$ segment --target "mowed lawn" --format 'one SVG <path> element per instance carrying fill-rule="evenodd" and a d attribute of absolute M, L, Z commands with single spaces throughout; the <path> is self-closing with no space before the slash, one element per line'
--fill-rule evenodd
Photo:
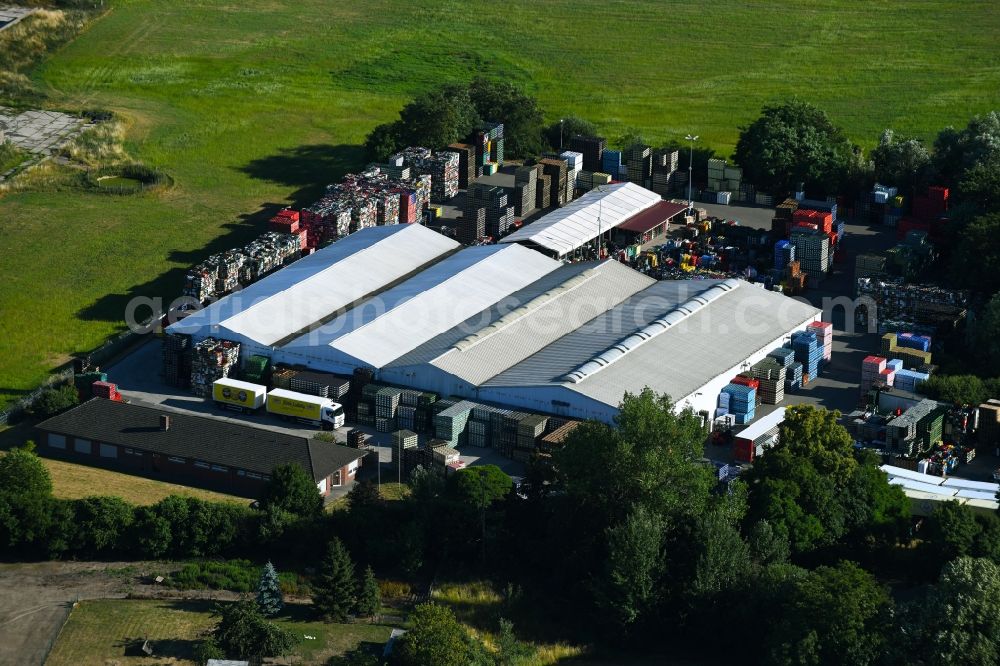
<path fill-rule="evenodd" d="M 194 651 L 199 641 L 214 627 L 218 620 L 211 615 L 212 603 L 204 601 L 160 600 L 95 600 L 80 602 L 73 610 L 46 662 L 47 666 L 75 666 L 85 664 L 193 664 Z M 388 640 L 391 629 L 382 625 L 359 624 L 347 625 L 329 624 L 303 619 L 308 608 L 291 606 L 292 618 L 287 611 L 276 619 L 278 624 L 293 632 L 299 642 L 294 651 L 300 664 L 325 664 L 331 656 L 339 655 L 364 643 L 381 644 Z M 153 658 L 142 656 L 134 650 L 149 638 L 154 650 Z"/>
<path fill-rule="evenodd" d="M 335 2 L 324 0 L 247 0 L 243 2 L 120 0 L 79 38 L 51 58 L 34 74 L 56 108 L 112 108 L 129 123 L 128 147 L 138 159 L 167 171 L 177 183 L 169 192 L 130 198 L 72 192 L 11 194 L 0 201 L 0 404 L 37 384 L 52 367 L 121 328 L 127 302 L 134 295 L 171 298 L 180 292 L 185 269 L 211 252 L 238 245 L 260 233 L 269 214 L 281 204 L 309 202 L 330 182 L 363 162 L 359 144 L 374 125 L 394 118 L 402 103 L 426 87 L 480 73 L 516 80 L 538 96 L 551 121 L 571 112 L 592 119 L 611 138 L 633 127 L 655 141 L 696 133 L 725 156 L 731 152 L 740 126 L 754 119 L 764 103 L 797 96 L 821 106 L 861 144 L 871 146 L 885 126 L 928 138 L 946 124 L 964 124 L 970 114 L 1000 107 L 1000 16 L 994 1 L 934 1 L 790 0 L 772 3 L 563 0 L 469 4 L 458 0 Z"/>

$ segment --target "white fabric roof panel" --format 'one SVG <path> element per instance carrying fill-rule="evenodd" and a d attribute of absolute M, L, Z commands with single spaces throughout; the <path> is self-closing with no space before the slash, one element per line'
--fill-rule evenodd
<path fill-rule="evenodd" d="M 323 347 L 376 368 L 380 368 L 479 313 L 489 309 L 499 301 L 559 268 L 561 263 L 520 245 L 495 245 L 465 249 L 331 321 L 284 346 L 288 352 L 310 350 L 311 356 L 324 356 Z"/>
<path fill-rule="evenodd" d="M 983 482 L 954 477 L 950 477 L 940 485 L 947 487 L 953 487 L 961 489 L 976 490 L 996 494 L 1000 489 L 1000 484 L 988 482 Z"/>
<path fill-rule="evenodd" d="M 563 207 L 554 211 L 523 227 L 499 242 L 504 243 L 530 242 L 560 254 L 569 253 L 594 239 L 603 231 L 607 231 L 662 200 L 661 196 L 633 183 L 619 183 L 589 192 Z"/>
<path fill-rule="evenodd" d="M 895 466 L 887 465 L 881 465 L 880 469 L 884 472 L 891 478 L 895 477 L 904 478 L 932 485 L 941 485 L 944 481 L 944 477 L 931 475 Z"/>
<path fill-rule="evenodd" d="M 889 482 L 890 485 L 897 485 L 902 487 L 906 490 L 912 490 L 934 494 L 941 497 L 952 497 L 956 496 L 956 489 L 952 488 L 944 488 L 939 485 L 930 484 L 903 477 L 890 477 Z"/>
<path fill-rule="evenodd" d="M 519 303 L 517 307 L 455 343 L 432 361 L 433 365 L 472 384 L 481 384 L 616 306 L 631 296 L 655 283 L 653 279 L 632 270 L 617 262 L 609 260 L 582 273 L 573 275 L 564 282 L 543 293 Z"/>
<path fill-rule="evenodd" d="M 375 293 L 460 247 L 457 242 L 420 225 L 392 225 L 361 230 L 306 257 L 176 323 L 168 328 L 169 332 L 221 337 L 241 336 L 265 346 L 280 344 L 285 338 L 299 333 L 348 306 Z"/>
<path fill-rule="evenodd" d="M 563 337 L 516 365 L 487 381 L 483 386 L 502 387 L 559 385 L 603 403 L 617 407 L 626 391 L 635 392 L 646 386 L 680 400 L 698 390 L 712 379 L 726 372 L 776 340 L 803 326 L 821 313 L 816 308 L 774 292 L 764 290 L 742 282 L 660 333 L 647 337 L 645 342 L 622 354 L 610 363 L 593 361 L 661 319 L 674 316 L 678 307 L 700 296 L 722 282 L 714 280 L 660 281 L 584 326 Z M 597 364 L 602 369 L 591 374 L 576 374 L 577 381 L 570 381 L 567 377 L 582 367 Z M 736 281 L 724 281 L 729 288 Z"/>

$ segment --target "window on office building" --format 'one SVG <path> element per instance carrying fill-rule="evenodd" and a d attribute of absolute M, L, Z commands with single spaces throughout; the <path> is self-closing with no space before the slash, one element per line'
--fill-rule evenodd
<path fill-rule="evenodd" d="M 52 448 L 61 449 L 66 450 L 66 439 L 64 435 L 53 433 L 48 433 L 48 445 Z"/>

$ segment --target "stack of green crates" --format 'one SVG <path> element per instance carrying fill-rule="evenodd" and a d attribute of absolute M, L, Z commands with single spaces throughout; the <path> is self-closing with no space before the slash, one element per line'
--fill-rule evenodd
<path fill-rule="evenodd" d="M 260 355 L 253 355 L 247 360 L 244 372 L 244 377 L 246 381 L 258 384 L 266 384 L 270 361 L 268 357 Z"/>

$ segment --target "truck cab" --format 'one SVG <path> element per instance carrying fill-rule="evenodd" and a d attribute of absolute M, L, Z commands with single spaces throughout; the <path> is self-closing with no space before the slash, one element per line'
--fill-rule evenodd
<path fill-rule="evenodd" d="M 345 413 L 342 405 L 338 403 L 333 403 L 332 405 L 323 408 L 321 414 L 324 430 L 331 430 L 343 427 L 345 423 Z"/>

